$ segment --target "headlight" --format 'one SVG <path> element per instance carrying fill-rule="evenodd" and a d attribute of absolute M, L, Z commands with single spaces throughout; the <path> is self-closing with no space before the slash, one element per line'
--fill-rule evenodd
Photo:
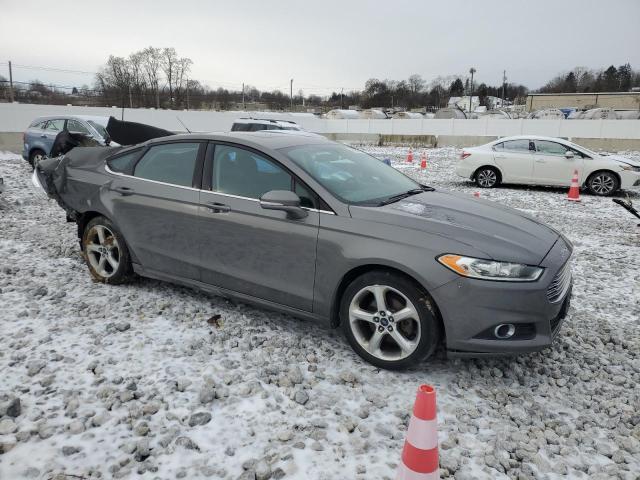
<path fill-rule="evenodd" d="M 624 170 L 638 172 L 640 172 L 640 167 L 638 167 L 630 165 L 621 165 L 621 168 Z"/>
<path fill-rule="evenodd" d="M 528 282 L 537 280 L 543 272 L 543 268 L 528 265 L 473 258 L 452 254 L 444 254 L 436 258 L 439 262 L 451 270 L 465 277 L 488 280 L 501 281 Z"/>

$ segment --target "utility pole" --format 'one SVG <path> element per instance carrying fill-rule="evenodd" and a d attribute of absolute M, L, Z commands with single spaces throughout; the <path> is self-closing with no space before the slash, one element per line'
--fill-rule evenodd
<path fill-rule="evenodd" d="M 129 81 L 128 86 L 129 102 L 129 106 L 131 110 L 133 107 L 132 103 L 132 99 L 131 84 Z"/>
<path fill-rule="evenodd" d="M 469 72 L 470 72 L 471 76 L 470 87 L 469 98 L 470 96 L 469 103 L 469 113 L 471 113 L 472 109 L 473 86 L 473 76 L 476 71 L 476 69 L 472 67 Z"/>
<path fill-rule="evenodd" d="M 294 81 L 293 77 L 290 81 L 290 111 L 293 112 L 293 101 L 292 91 L 293 79 Z"/>
<path fill-rule="evenodd" d="M 242 83 L 242 109 L 245 110 L 245 85 L 246 84 Z"/>
<path fill-rule="evenodd" d="M 501 104 L 501 108 L 503 108 L 505 107 L 504 102 L 505 104 L 505 87 L 507 78 L 506 77 L 506 70 L 504 70 L 503 73 L 502 92 Z"/>
<path fill-rule="evenodd" d="M 345 89 L 341 88 L 341 109 L 343 109 L 344 108 L 343 103 L 343 90 Z"/>
<path fill-rule="evenodd" d="M 12 70 L 12 62 L 8 61 L 9 76 L 10 82 L 10 86 L 9 90 L 10 96 L 10 102 L 13 103 L 14 101 L 14 91 L 13 87 Z"/>
<path fill-rule="evenodd" d="M 186 83 L 186 105 L 188 111 L 190 107 L 189 100 L 189 80 L 187 76 Z"/>

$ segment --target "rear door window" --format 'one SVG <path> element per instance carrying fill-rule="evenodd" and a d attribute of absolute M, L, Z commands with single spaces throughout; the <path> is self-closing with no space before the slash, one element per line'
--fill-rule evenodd
<path fill-rule="evenodd" d="M 87 127 L 79 121 L 78 121 L 74 119 L 71 119 L 67 120 L 67 129 L 69 132 L 80 133 L 86 135 L 91 136 L 91 133 Z"/>
<path fill-rule="evenodd" d="M 48 131 L 53 132 L 59 132 L 63 130 L 64 130 L 65 124 L 65 120 L 63 119 L 57 119 L 53 120 L 48 120 L 44 128 Z"/>
<path fill-rule="evenodd" d="M 134 176 L 146 179 L 180 186 L 191 187 L 193 183 L 194 171 L 197 161 L 200 143 L 175 143 L 152 146 L 137 163 L 134 170 Z"/>

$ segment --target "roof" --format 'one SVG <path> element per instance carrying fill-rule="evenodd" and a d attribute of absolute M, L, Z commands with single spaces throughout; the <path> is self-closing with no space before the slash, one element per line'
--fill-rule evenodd
<path fill-rule="evenodd" d="M 108 116 L 102 116 L 80 115 L 72 115 L 64 114 L 62 115 L 50 115 L 37 117 L 30 123 L 32 124 L 37 121 L 57 119 L 73 119 L 90 120 L 101 125 L 106 127 L 107 124 L 110 117 Z"/>
<path fill-rule="evenodd" d="M 275 124 L 287 124 L 296 126 L 299 125 L 295 122 L 290 120 L 276 119 L 259 118 L 247 117 L 242 117 L 235 120 L 234 123 L 259 123 L 270 124 L 268 123 Z"/>
<path fill-rule="evenodd" d="M 255 144 L 274 150 L 293 146 L 304 145 L 328 143 L 332 143 L 331 141 L 319 135 L 302 131 L 288 131 L 272 130 L 270 131 L 244 132 L 216 132 L 195 134 L 182 134 L 165 137 L 161 137 L 150 141 L 151 143 L 162 142 L 169 140 L 194 140 L 231 141 L 238 140 L 242 143 Z"/>
<path fill-rule="evenodd" d="M 567 139 L 559 137 L 555 137 L 536 135 L 519 135 L 515 136 L 508 136 L 502 137 L 490 143 L 498 143 L 511 140 L 519 140 L 523 139 L 530 140 L 540 140 L 559 141 L 557 140 L 564 141 L 568 141 Z"/>

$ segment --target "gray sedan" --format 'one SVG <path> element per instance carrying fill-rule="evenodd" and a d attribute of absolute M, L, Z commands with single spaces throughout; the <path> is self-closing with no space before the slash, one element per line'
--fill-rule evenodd
<path fill-rule="evenodd" d="M 421 185 L 391 167 L 358 150 L 312 135 L 271 132 L 170 136 L 125 148 L 76 148 L 62 158 L 40 161 L 33 179 L 64 207 L 69 218 L 77 223 L 81 247 L 91 275 L 99 281 L 114 284 L 129 280 L 134 273 L 202 289 L 306 318 L 324 320 L 341 327 L 354 350 L 367 361 L 382 368 L 403 368 L 429 357 L 441 342 L 450 354 L 471 356 L 536 351 L 551 344 L 567 311 L 571 292 L 570 242 L 559 233 L 526 215 L 490 202 Z"/>

